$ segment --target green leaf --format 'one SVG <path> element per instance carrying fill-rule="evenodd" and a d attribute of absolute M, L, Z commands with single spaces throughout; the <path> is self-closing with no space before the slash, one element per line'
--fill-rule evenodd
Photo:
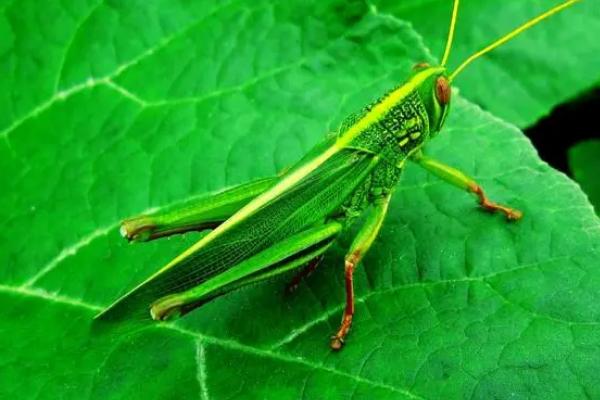
<path fill-rule="evenodd" d="M 380 237 L 356 274 L 357 314 L 346 348 L 339 354 L 329 351 L 328 338 L 339 322 L 344 298 L 342 256 L 352 237 L 347 233 L 318 270 L 290 297 L 283 296 L 284 280 L 261 284 L 220 298 L 173 324 L 124 324 L 103 329 L 92 322 L 92 316 L 198 238 L 194 234 L 141 245 L 127 245 L 117 233 L 120 219 L 255 177 L 269 176 L 300 157 L 341 119 L 402 80 L 416 61 L 430 58 L 419 36 L 406 23 L 347 0 L 303 2 L 233 2 L 193 6 L 188 1 L 88 2 L 64 1 L 41 8 L 38 1 L 24 1 L 3 4 L 0 43 L 4 74 L 0 75 L 4 123 L 0 136 L 0 179 L 5 187 L 0 198 L 0 305 L 0 398 L 93 398 L 424 398 L 600 398 L 596 371 L 600 361 L 600 274 L 598 270 L 600 225 L 583 193 L 574 183 L 539 160 L 530 144 L 517 129 L 457 96 L 445 132 L 432 142 L 428 153 L 473 174 L 494 198 L 523 209 L 525 218 L 514 225 L 478 210 L 473 199 L 409 164 Z"/>
<path fill-rule="evenodd" d="M 588 140 L 577 144 L 569 149 L 568 155 L 569 167 L 575 179 L 581 186 L 583 190 L 588 196 L 590 201 L 595 207 L 597 213 L 600 213 L 600 180 L 597 178 L 600 171 L 600 140 Z"/>
<path fill-rule="evenodd" d="M 595 1 L 583 1 L 536 26 L 513 41 L 493 51 L 467 68 L 457 79 L 456 84 L 468 98 L 497 115 L 523 128 L 530 126 L 540 118 L 550 113 L 552 108 L 590 89 L 600 78 L 600 42 L 597 38 L 600 31 L 600 8 Z M 476 51 L 520 25 L 562 1 L 531 1 L 478 0 L 461 2 L 453 47 L 448 65 L 451 70 Z M 422 34 L 435 55 L 441 59 L 447 37 L 452 5 L 451 0 L 372 0 L 379 11 L 391 13 L 412 23 L 416 31 Z"/>

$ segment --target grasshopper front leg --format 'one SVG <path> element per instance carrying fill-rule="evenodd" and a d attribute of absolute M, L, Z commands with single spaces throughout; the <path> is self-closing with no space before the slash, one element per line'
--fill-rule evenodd
<path fill-rule="evenodd" d="M 443 180 L 459 188 L 469 191 L 477 196 L 480 206 L 486 210 L 492 212 L 499 212 L 504 214 L 508 220 L 517 220 L 522 218 L 522 212 L 516 209 L 491 201 L 485 194 L 481 186 L 474 180 L 464 173 L 452 167 L 424 155 L 418 151 L 412 158 L 416 163 Z"/>
<path fill-rule="evenodd" d="M 344 272 L 345 276 L 346 304 L 340 327 L 337 332 L 331 339 L 330 347 L 334 350 L 340 350 L 349 331 L 351 326 L 354 313 L 353 273 L 357 265 L 366 253 L 377 236 L 379 232 L 386 214 L 391 196 L 389 194 L 384 197 L 376 200 L 375 204 L 367 216 L 366 220 L 355 238 L 345 258 Z"/>

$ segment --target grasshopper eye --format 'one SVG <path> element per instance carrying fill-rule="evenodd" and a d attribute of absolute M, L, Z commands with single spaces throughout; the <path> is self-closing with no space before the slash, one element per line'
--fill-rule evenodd
<path fill-rule="evenodd" d="M 451 87 L 448 81 L 445 77 L 441 76 L 436 80 L 435 88 L 435 92 L 437 99 L 441 105 L 446 105 L 450 102 L 451 92 Z"/>

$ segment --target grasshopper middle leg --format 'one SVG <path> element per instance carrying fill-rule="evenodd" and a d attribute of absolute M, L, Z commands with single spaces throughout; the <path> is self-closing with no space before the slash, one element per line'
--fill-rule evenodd
<path fill-rule="evenodd" d="M 378 200 L 370 211 L 364 224 L 358 233 L 352 244 L 348 253 L 345 258 L 345 264 L 344 268 L 345 280 L 346 302 L 341 324 L 336 334 L 332 336 L 330 345 L 333 350 L 340 350 L 349 331 L 351 326 L 354 313 L 354 302 L 353 273 L 357 265 L 368 250 L 376 237 L 381 227 L 389 205 L 390 195 L 386 196 Z"/>

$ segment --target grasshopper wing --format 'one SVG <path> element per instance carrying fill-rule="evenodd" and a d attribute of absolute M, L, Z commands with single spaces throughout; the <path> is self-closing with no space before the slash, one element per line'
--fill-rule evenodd
<path fill-rule="evenodd" d="M 305 229 L 324 223 L 365 178 L 376 164 L 377 158 L 372 154 L 352 149 L 335 149 L 326 157 L 305 160 L 293 168 L 271 188 L 241 209 L 221 225 L 156 273 L 119 299 L 96 317 L 104 319 L 120 319 L 124 317 L 150 316 L 148 310 L 152 302 L 170 294 L 184 292 L 237 265 L 243 261 Z"/>

